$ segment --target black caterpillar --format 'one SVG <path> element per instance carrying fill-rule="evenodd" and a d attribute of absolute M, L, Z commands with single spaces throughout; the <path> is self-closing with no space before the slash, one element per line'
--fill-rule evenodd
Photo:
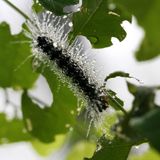
<path fill-rule="evenodd" d="M 66 76 L 70 77 L 74 85 L 75 83 L 82 92 L 83 90 L 84 95 L 87 96 L 87 97 L 93 106 L 97 106 L 99 112 L 101 112 L 107 108 L 107 102 L 104 96 L 100 96 L 99 94 L 103 91 L 99 90 L 97 92 L 96 84 L 93 84 L 89 83 L 87 75 L 86 75 L 76 62 L 73 62 L 68 54 L 62 54 L 62 50 L 58 50 L 60 49 L 54 47 L 53 45 L 53 41 L 52 40 L 47 38 L 48 37 L 38 37 L 37 40 L 37 47 L 42 49 L 43 52 L 48 56 L 51 61 L 55 61 L 58 67 L 64 72 Z"/>
<path fill-rule="evenodd" d="M 83 93 L 84 97 L 87 99 L 88 105 L 91 108 L 97 113 L 103 112 L 108 107 L 107 96 L 103 85 L 97 85 L 95 78 L 91 78 L 91 75 L 88 74 L 85 68 L 85 63 L 82 61 L 87 58 L 82 58 L 81 57 L 82 48 L 80 44 L 73 43 L 72 45 L 68 45 L 68 33 L 70 32 L 72 24 L 71 23 L 69 17 L 65 16 L 64 17 L 56 16 L 49 12 L 44 12 L 41 16 L 34 14 L 31 20 L 26 23 L 31 33 L 27 34 L 33 41 L 32 47 L 33 49 L 33 54 L 37 57 L 43 62 L 43 54 L 47 57 L 50 62 L 54 62 L 58 68 L 65 74 L 65 76 L 70 78 L 73 85 L 77 87 L 80 92 Z M 87 68 L 90 69 L 90 62 L 89 62 Z"/>

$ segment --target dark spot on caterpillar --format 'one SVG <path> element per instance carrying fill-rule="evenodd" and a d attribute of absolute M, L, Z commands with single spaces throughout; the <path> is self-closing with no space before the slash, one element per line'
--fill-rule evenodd
<path fill-rule="evenodd" d="M 106 109 L 108 105 L 105 96 L 101 96 L 102 92 L 103 91 L 98 90 L 96 86 L 96 84 L 90 83 L 89 82 L 89 78 L 85 73 L 79 66 L 79 65 L 70 58 L 69 54 L 63 54 L 63 52 L 61 49 L 54 47 L 53 42 L 52 40 L 46 37 L 40 37 L 40 35 L 37 39 L 37 47 L 41 49 L 49 58 L 52 61 L 56 62 L 57 66 L 61 69 L 66 76 L 70 77 L 74 85 L 79 86 L 77 87 L 81 90 L 91 103 L 92 105 L 92 107 L 96 107 L 97 108 L 99 112 L 101 112 Z"/>

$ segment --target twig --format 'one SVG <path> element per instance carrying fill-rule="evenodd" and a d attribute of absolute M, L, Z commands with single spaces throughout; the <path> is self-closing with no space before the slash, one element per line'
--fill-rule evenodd
<path fill-rule="evenodd" d="M 11 7 L 15 10 L 26 19 L 30 20 L 29 19 L 29 17 L 23 12 L 13 4 L 7 0 L 2 0 L 4 1 Z"/>

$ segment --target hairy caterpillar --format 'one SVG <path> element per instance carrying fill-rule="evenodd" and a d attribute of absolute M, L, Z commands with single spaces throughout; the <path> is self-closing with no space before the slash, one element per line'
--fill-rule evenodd
<path fill-rule="evenodd" d="M 95 115 L 99 115 L 99 113 L 103 112 L 108 106 L 107 98 L 105 90 L 103 86 L 98 82 L 96 78 L 96 74 L 93 68 L 93 62 L 87 57 L 87 53 L 84 50 L 83 44 L 77 39 L 71 44 L 68 43 L 68 34 L 72 28 L 72 24 L 70 20 L 70 17 L 64 16 L 63 17 L 57 16 L 52 13 L 47 11 L 39 15 L 34 14 L 30 21 L 26 22 L 30 32 L 28 35 L 32 40 L 33 53 L 36 59 L 37 59 L 48 64 L 53 65 L 57 68 L 59 72 L 63 73 L 63 76 L 69 79 L 73 86 L 77 88 L 80 93 L 84 96 L 87 101 L 88 105 L 88 111 L 92 110 L 92 113 L 90 113 L 90 118 L 96 118 Z"/>

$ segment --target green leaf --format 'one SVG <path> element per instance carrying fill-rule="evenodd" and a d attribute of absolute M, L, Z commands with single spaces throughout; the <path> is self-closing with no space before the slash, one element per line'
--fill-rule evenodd
<path fill-rule="evenodd" d="M 135 85 L 129 82 L 127 82 L 127 86 L 129 91 L 131 94 L 135 95 L 138 89 L 139 88 Z"/>
<path fill-rule="evenodd" d="M 106 82 L 110 79 L 114 78 L 119 77 L 132 78 L 129 73 L 126 73 L 121 71 L 117 71 L 115 72 L 114 72 L 110 74 L 105 78 L 105 82 Z"/>
<path fill-rule="evenodd" d="M 22 120 L 18 119 L 7 120 L 5 114 L 1 113 L 0 114 L 0 127 L 1 125 L 0 130 L 0 144 L 5 143 L 17 142 L 22 141 L 28 141 L 32 138 L 31 137 L 27 132 L 24 127 L 23 122 Z"/>
<path fill-rule="evenodd" d="M 34 139 L 32 142 L 31 140 L 32 145 L 37 152 L 38 153 L 43 156 L 47 156 L 52 153 L 56 150 L 60 148 L 64 142 L 65 136 L 66 135 L 59 134 L 61 135 L 56 135 L 55 137 L 55 141 L 51 143 L 46 143 L 48 144 L 38 141 L 40 140 Z"/>
<path fill-rule="evenodd" d="M 147 60 L 152 58 L 160 54 L 160 47 L 159 43 L 160 31 L 159 33 L 160 24 L 159 20 L 160 16 L 160 1 L 158 0 L 151 0 L 153 1 L 147 0 L 140 0 L 142 1 L 136 0 L 129 0 L 131 1 L 125 0 L 113 0 L 114 3 L 118 5 L 117 6 L 118 8 L 122 8 L 124 12 L 128 11 L 128 15 L 132 16 L 131 15 L 133 14 L 137 18 L 139 25 L 143 27 L 145 32 L 145 36 L 141 46 L 139 50 L 136 55 L 136 58 L 139 60 Z"/>
<path fill-rule="evenodd" d="M 139 86 L 139 87 L 132 84 L 128 82 L 127 83 L 130 93 L 132 93 L 135 97 L 135 98 L 133 102 L 132 112 L 132 116 L 136 116 L 137 117 L 142 115 L 146 113 L 152 109 L 154 109 L 156 106 L 154 102 L 155 98 L 155 91 L 157 88 L 158 87 L 153 87 Z"/>
<path fill-rule="evenodd" d="M 148 137 L 143 134 L 140 134 L 142 133 L 131 124 L 137 121 L 135 120 L 143 121 L 147 115 L 151 113 L 158 108 L 160 107 L 155 104 L 155 90 L 160 88 L 158 87 L 150 87 L 140 86 L 136 86 L 130 83 L 128 83 L 129 88 L 130 92 L 134 95 L 135 99 L 134 97 L 133 105 L 130 112 L 124 117 L 124 116 L 120 118 L 119 124 L 115 127 L 115 132 L 116 130 L 119 135 L 124 135 L 124 137 L 128 137 L 134 144 L 138 144 L 142 142 L 146 142 Z M 146 126 L 151 124 L 147 123 L 146 122 Z M 153 126 L 151 127 L 154 127 L 154 123 Z M 152 123 L 152 122 L 153 121 L 149 122 Z M 140 127 L 141 129 L 143 128 L 141 127 Z"/>
<path fill-rule="evenodd" d="M 31 135 L 39 139 L 44 142 L 50 142 L 54 140 L 54 123 L 55 121 L 50 110 L 52 110 L 49 108 L 41 109 L 38 105 L 34 104 L 31 100 L 27 95 L 25 92 L 22 97 L 22 107 L 23 117 L 24 123 L 28 132 L 32 134 Z"/>
<path fill-rule="evenodd" d="M 65 133 L 69 130 L 69 127 L 72 127 L 76 122 L 76 115 L 77 102 L 76 98 L 70 90 L 65 86 L 60 83 L 53 72 L 46 69 L 44 71 L 44 75 L 46 78 L 52 91 L 54 97 L 54 101 L 52 105 L 52 106 L 42 109 L 37 105 L 32 102 L 30 98 L 29 99 L 25 92 L 25 94 L 23 94 L 22 101 L 22 108 L 24 120 L 27 130 L 34 136 L 40 140 L 48 143 L 53 141 L 54 140 L 54 136 L 58 134 Z M 58 86 L 61 85 L 63 86 Z"/>
<path fill-rule="evenodd" d="M 156 149 L 159 151 L 160 151 L 160 122 L 159 124 L 160 120 L 160 108 L 155 108 L 157 109 L 154 109 L 149 112 L 143 116 L 142 116 L 138 118 L 133 118 L 130 122 L 130 126 L 138 132 L 144 136 L 148 139 L 150 144 Z"/>
<path fill-rule="evenodd" d="M 115 140 L 109 141 L 108 141 L 105 139 L 102 140 L 102 149 L 97 152 L 95 152 L 94 156 L 89 160 L 126 160 L 127 158 L 132 145 L 132 144 L 121 139 L 117 138 L 113 139 Z M 90 159 L 85 159 L 88 160 Z"/>
<path fill-rule="evenodd" d="M 46 8 L 46 9 L 51 11 L 58 15 L 62 15 L 67 13 L 64 13 L 64 7 L 67 6 L 71 5 L 75 5 L 79 3 L 79 0 L 39 0 L 39 3 Z"/>
<path fill-rule="evenodd" d="M 94 152 L 96 148 L 96 147 L 95 143 L 93 143 L 85 141 L 80 141 L 74 145 L 69 154 L 67 157 L 67 160 L 76 160 L 74 159 L 79 160 L 83 160 L 84 157 L 88 157 L 88 158 L 92 157 Z"/>
<path fill-rule="evenodd" d="M 23 41 L 30 41 L 21 33 L 17 35 L 13 36 L 12 36 L 9 31 L 9 27 L 7 24 L 3 23 L 0 26 L 0 86 L 3 87 L 9 87 L 24 88 L 28 88 L 32 87 L 33 84 L 37 78 L 38 75 L 35 73 L 33 73 L 31 65 L 31 58 L 28 60 L 22 65 L 21 64 L 31 55 L 30 48 L 28 43 L 20 43 Z"/>
<path fill-rule="evenodd" d="M 109 105 L 113 107 L 114 109 L 119 110 L 123 110 L 123 108 L 122 108 L 124 104 L 124 103 L 121 99 L 117 97 L 115 92 L 111 90 L 107 90 L 108 101 Z"/>
<path fill-rule="evenodd" d="M 103 48 L 108 46 L 111 45 L 111 37 L 116 37 L 120 40 L 122 40 L 125 38 L 126 34 L 125 32 L 120 25 L 121 24 L 123 20 L 128 19 L 128 18 L 125 13 L 120 11 L 121 10 L 113 9 L 114 10 L 109 9 L 108 2 L 110 1 L 106 0 L 84 0 L 81 9 L 81 11 L 74 14 L 73 17 L 73 32 L 71 33 L 73 37 L 71 38 L 75 38 L 78 35 L 82 35 L 87 37 L 91 42 L 94 48 Z"/>

